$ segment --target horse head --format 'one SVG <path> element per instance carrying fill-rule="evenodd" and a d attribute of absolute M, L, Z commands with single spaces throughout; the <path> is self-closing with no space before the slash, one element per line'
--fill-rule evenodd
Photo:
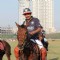
<path fill-rule="evenodd" d="M 26 32 L 27 34 L 27 29 L 25 25 L 24 24 L 20 25 L 17 23 L 16 24 L 16 25 L 18 29 L 17 34 L 17 38 L 20 46 L 23 45 L 25 40 L 26 40 L 26 34 L 27 36 Z"/>

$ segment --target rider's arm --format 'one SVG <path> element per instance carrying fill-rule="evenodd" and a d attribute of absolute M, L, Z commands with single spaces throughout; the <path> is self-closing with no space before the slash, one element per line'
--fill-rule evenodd
<path fill-rule="evenodd" d="M 39 32 L 40 32 L 40 30 L 42 29 L 38 28 L 37 29 L 31 32 L 28 33 L 32 35 L 33 35 Z"/>
<path fill-rule="evenodd" d="M 35 28 L 37 28 L 33 31 L 29 33 L 32 35 L 33 35 L 41 31 L 40 25 L 41 27 L 40 22 L 36 17 L 35 22 Z"/>

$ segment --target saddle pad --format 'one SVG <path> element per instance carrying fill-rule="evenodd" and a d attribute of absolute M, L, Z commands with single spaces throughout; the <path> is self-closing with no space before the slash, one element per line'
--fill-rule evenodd
<path fill-rule="evenodd" d="M 4 50 L 4 46 L 2 42 L 0 42 L 0 50 Z"/>

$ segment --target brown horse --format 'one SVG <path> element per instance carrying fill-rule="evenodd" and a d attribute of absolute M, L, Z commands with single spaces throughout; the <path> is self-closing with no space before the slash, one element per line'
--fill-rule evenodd
<path fill-rule="evenodd" d="M 6 55 L 8 60 L 10 60 L 11 50 L 11 48 L 9 44 L 7 44 L 9 43 L 4 40 L 0 40 L 0 60 L 2 60 L 2 59 L 5 53 Z"/>
<path fill-rule="evenodd" d="M 17 27 L 18 27 L 17 36 L 18 41 L 18 45 L 15 47 L 14 52 L 16 59 L 17 60 L 40 60 L 40 51 L 37 44 L 33 42 L 28 38 L 28 34 L 27 31 L 26 26 L 22 25 L 20 27 L 20 25 L 16 23 Z"/>

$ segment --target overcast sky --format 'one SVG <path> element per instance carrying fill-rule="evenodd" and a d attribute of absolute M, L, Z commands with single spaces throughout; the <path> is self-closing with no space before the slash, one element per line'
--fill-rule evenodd
<path fill-rule="evenodd" d="M 0 0 L 0 26 L 6 26 L 10 25 L 11 26 L 15 26 L 15 22 L 18 22 L 18 0 Z M 54 0 L 54 25 L 57 30 L 60 30 L 60 0 Z"/>

